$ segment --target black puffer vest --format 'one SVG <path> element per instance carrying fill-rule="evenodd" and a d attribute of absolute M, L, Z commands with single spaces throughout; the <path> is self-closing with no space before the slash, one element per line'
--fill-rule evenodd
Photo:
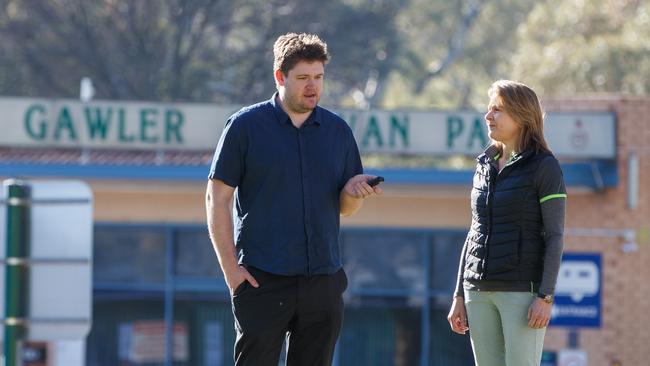
<path fill-rule="evenodd" d="M 541 161 L 552 154 L 546 153 L 534 153 L 528 151 L 515 155 L 499 174 L 494 157 L 489 154 L 496 154 L 496 149 L 490 147 L 485 153 L 479 156 L 471 194 L 472 224 L 467 237 L 464 276 L 465 280 L 491 280 L 540 282 L 543 270 L 544 247 L 542 218 L 538 194 L 535 185 L 535 174 Z"/>

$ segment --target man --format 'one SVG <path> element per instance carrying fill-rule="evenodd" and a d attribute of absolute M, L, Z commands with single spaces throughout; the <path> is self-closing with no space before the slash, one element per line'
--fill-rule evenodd
<path fill-rule="evenodd" d="M 278 365 L 281 348 L 286 336 L 288 343 L 287 366 L 330 365 L 342 322 L 343 307 L 342 294 L 347 286 L 347 279 L 342 267 L 338 243 L 340 215 L 353 215 L 362 205 L 364 198 L 381 193 L 381 189 L 367 185 L 372 176 L 362 174 L 362 166 L 357 146 L 350 128 L 341 118 L 318 105 L 323 85 L 325 63 L 329 60 L 326 44 L 315 35 L 289 33 L 279 37 L 274 45 L 274 74 L 277 91 L 270 100 L 244 108 L 229 118 L 216 149 L 210 173 L 206 196 L 206 207 L 210 236 L 231 294 L 237 335 L 235 346 L 235 365 Z"/>

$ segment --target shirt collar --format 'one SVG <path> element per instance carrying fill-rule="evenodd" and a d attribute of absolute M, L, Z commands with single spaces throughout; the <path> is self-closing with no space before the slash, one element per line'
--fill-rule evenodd
<path fill-rule="evenodd" d="M 290 124 L 292 123 L 289 116 L 283 109 L 279 101 L 279 93 L 276 91 L 271 98 L 270 102 L 273 107 L 274 113 L 279 124 Z M 304 125 L 312 125 L 310 124 L 320 125 L 322 120 L 322 112 L 320 106 L 316 105 L 316 106 L 312 112 L 304 123 Z"/>
<path fill-rule="evenodd" d="M 482 161 L 493 162 L 497 162 L 500 157 L 500 152 L 497 146 L 491 145 L 485 149 L 483 153 L 477 157 L 477 160 Z M 508 165 L 515 163 L 517 161 L 525 159 L 532 155 L 533 153 L 531 149 L 527 149 L 514 155 L 508 160 Z"/>
<path fill-rule="evenodd" d="M 489 147 L 484 150 L 484 152 L 477 157 L 477 160 L 482 161 L 497 161 L 500 155 L 500 153 L 498 147 L 494 145 L 490 145 Z"/>

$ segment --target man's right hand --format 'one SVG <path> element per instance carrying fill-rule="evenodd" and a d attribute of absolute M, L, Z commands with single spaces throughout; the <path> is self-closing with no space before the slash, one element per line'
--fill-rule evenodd
<path fill-rule="evenodd" d="M 245 281 L 248 281 L 253 287 L 258 288 L 259 286 L 258 282 L 255 279 L 246 269 L 246 268 L 240 265 L 233 266 L 224 273 L 226 282 L 229 288 L 231 296 L 233 295 L 236 288 L 240 285 Z"/>

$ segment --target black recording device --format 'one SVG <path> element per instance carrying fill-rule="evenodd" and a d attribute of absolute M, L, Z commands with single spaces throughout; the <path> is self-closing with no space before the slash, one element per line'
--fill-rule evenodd
<path fill-rule="evenodd" d="M 384 178 L 382 176 L 378 176 L 376 177 L 371 179 L 367 181 L 368 185 L 369 185 L 372 187 L 376 186 L 377 185 L 382 182 L 384 182 Z"/>

